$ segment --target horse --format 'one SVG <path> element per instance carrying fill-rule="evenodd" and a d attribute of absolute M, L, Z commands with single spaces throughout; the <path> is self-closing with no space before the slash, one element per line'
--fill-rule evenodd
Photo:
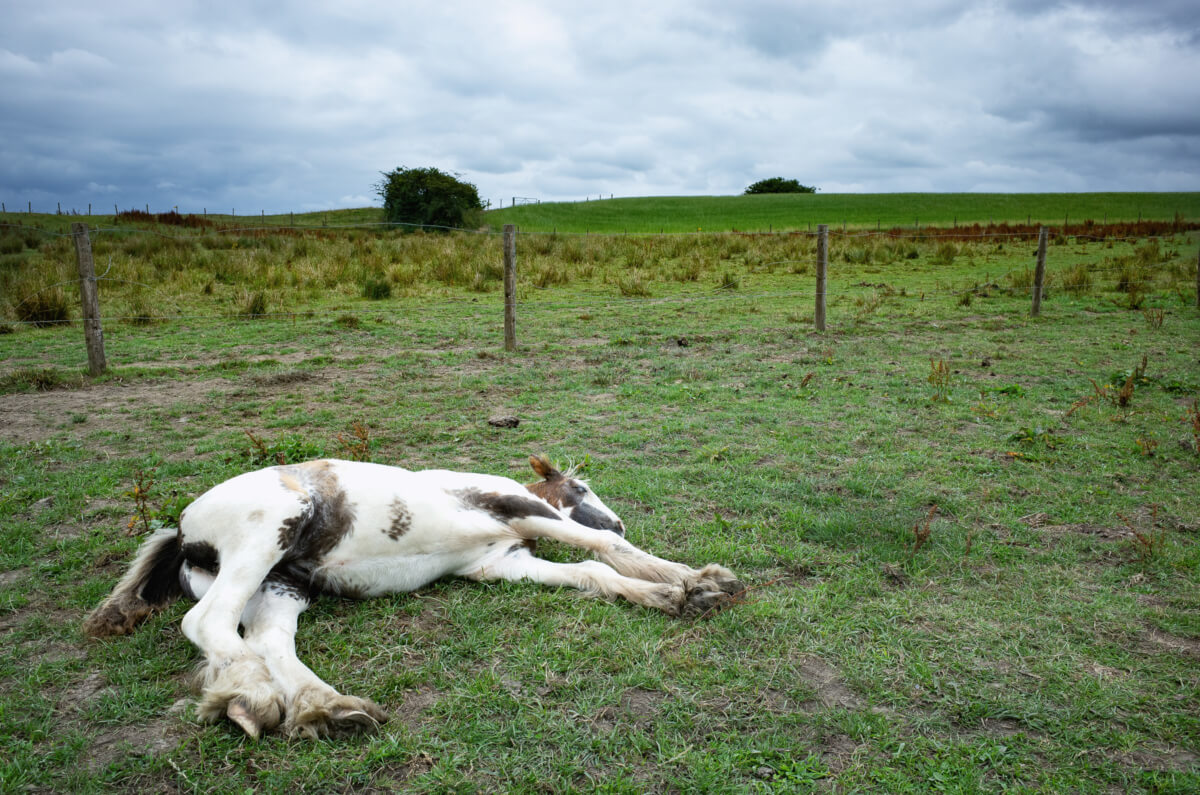
<path fill-rule="evenodd" d="M 595 597 L 624 599 L 678 617 L 696 617 L 728 605 L 744 589 L 729 569 L 713 563 L 698 569 L 651 555 L 625 540 L 625 524 L 572 469 L 562 473 L 543 456 L 528 459 L 540 480 L 527 485 L 495 475 L 434 470 L 413 471 L 380 464 L 330 459 L 271 467 L 242 474 L 215 486 L 187 506 L 176 528 L 157 529 L 140 547 L 130 567 L 109 596 L 84 620 L 84 633 L 95 638 L 125 634 L 182 596 L 196 601 L 182 619 L 182 632 L 204 655 L 197 672 L 199 718 L 209 723 L 228 718 L 252 739 L 275 729 L 290 737 L 315 738 L 373 731 L 388 719 L 383 709 L 369 699 L 339 693 L 299 660 L 294 643 L 298 618 L 321 594 L 357 598 L 412 591 L 448 575 L 480 581 L 525 579 L 552 586 L 571 586 Z M 588 550 L 600 559 L 574 563 L 551 562 L 534 556 L 535 542 L 544 537 Z"/>

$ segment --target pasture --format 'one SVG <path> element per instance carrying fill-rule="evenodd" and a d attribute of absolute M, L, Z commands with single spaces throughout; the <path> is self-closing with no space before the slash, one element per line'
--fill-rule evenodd
<path fill-rule="evenodd" d="M 1039 318 L 1029 317 L 1030 239 L 832 238 L 827 333 L 812 331 L 814 241 L 806 235 L 593 236 L 520 234 L 516 353 L 502 352 L 499 238 L 491 235 L 429 235 L 365 229 L 233 233 L 128 225 L 94 238 L 110 371 L 89 380 L 80 326 L 17 324 L 26 297 L 62 292 L 64 312 L 78 319 L 70 240 L 28 230 L 7 234 L 0 257 L 0 610 L 0 790 L 103 791 L 881 791 L 1189 792 L 1200 788 L 1200 359 L 1200 313 L 1194 305 L 1198 238 L 1180 233 L 1145 242 L 1055 237 L 1049 253 L 1049 293 Z M 328 683 L 381 704 L 392 717 L 376 735 L 318 742 L 247 740 L 231 724 L 198 724 L 187 681 L 199 655 L 180 633 L 181 602 L 128 638 L 84 642 L 80 620 L 110 590 L 146 529 L 171 523 L 187 500 L 232 475 L 276 461 L 328 456 L 501 474 L 528 482 L 530 453 L 577 465 L 642 549 L 691 564 L 723 563 L 751 587 L 739 605 L 693 622 L 532 584 L 444 581 L 416 593 L 363 601 L 319 599 L 300 620 L 299 654 Z M 542 543 L 539 555 L 572 561 L 575 551 Z M 517 428 L 492 427 L 494 415 L 518 416 Z"/>
<path fill-rule="evenodd" d="M 1001 223 L 1068 225 L 1083 232 L 1087 222 L 1100 224 L 1118 221 L 1200 219 L 1200 193 L 991 194 L 987 193 L 841 194 L 818 193 L 733 196 L 620 198 L 568 203 L 527 204 L 490 211 L 487 216 L 491 224 L 514 223 L 525 232 L 601 232 L 624 233 L 813 230 L 822 222 L 834 229 L 881 229 Z"/>

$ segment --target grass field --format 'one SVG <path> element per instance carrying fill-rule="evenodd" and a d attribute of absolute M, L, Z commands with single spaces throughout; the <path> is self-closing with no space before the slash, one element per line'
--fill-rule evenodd
<path fill-rule="evenodd" d="M 737 196 L 628 198 L 585 202 L 525 205 L 488 212 L 490 224 L 514 223 L 527 232 L 658 232 L 815 230 L 818 224 L 860 229 L 964 224 L 1012 223 L 1053 225 L 1145 220 L 1173 220 L 1177 215 L 1185 220 L 1200 221 L 1200 193 L 1097 193 L 1089 194 L 790 194 Z"/>
<path fill-rule="evenodd" d="M 529 233 L 667 233 L 739 231 L 812 231 L 820 224 L 851 229 L 986 224 L 1079 225 L 1089 221 L 1097 223 L 1179 220 L 1200 223 L 1200 193 L 1121 193 L 955 194 L 935 193 L 885 194 L 797 194 L 623 198 L 577 202 L 552 202 L 491 210 L 484 214 L 493 231 L 510 222 Z M 248 227 L 296 225 L 333 227 L 382 221 L 382 211 L 376 207 L 313 213 L 265 215 L 208 213 L 203 217 L 217 224 Z M 0 224 L 29 223 L 66 230 L 71 220 L 85 220 L 95 226 L 113 225 L 114 215 L 62 216 L 0 212 Z"/>
<path fill-rule="evenodd" d="M 705 792 L 890 791 L 1192 792 L 1200 787 L 1200 406 L 1200 313 L 1193 304 L 1198 238 L 1095 242 L 1056 237 L 1042 317 L 1029 318 L 1030 240 L 942 241 L 840 237 L 831 243 L 829 332 L 812 331 L 812 239 L 791 235 L 585 236 L 521 234 L 517 353 L 502 352 L 498 238 L 361 230 L 225 236 L 149 228 L 95 238 L 110 372 L 88 380 L 80 326 L 18 324 L 18 303 L 72 274 L 70 240 L 25 231 L 0 240 L 0 583 L 0 791 L 700 791 Z M 245 739 L 229 725 L 198 725 L 186 683 L 197 654 L 179 631 L 180 603 L 128 638 L 89 644 L 78 634 L 81 617 L 114 585 L 138 542 L 127 534 L 138 476 L 150 481 L 146 521 L 168 523 L 190 497 L 262 461 L 246 431 L 291 460 L 346 452 L 353 422 L 369 428 L 371 459 L 413 468 L 450 467 L 526 478 L 530 452 L 577 463 L 642 548 L 690 563 L 723 562 L 752 586 L 743 604 L 692 624 L 535 585 L 443 582 L 419 592 L 365 602 L 320 599 L 300 621 L 299 655 L 334 687 L 384 704 L 393 718 L 374 736 L 311 743 Z M 495 413 L 521 417 L 515 430 L 487 425 Z M 545 543 L 541 555 L 574 560 L 571 551 Z"/>

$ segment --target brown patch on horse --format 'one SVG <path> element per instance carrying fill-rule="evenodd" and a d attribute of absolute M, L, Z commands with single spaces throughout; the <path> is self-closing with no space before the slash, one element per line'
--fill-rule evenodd
<path fill-rule="evenodd" d="M 507 523 L 512 520 L 533 516 L 557 520 L 561 519 L 560 515 L 551 507 L 541 500 L 516 495 L 493 492 L 482 492 L 476 489 L 465 489 L 454 493 L 464 504 L 484 511 L 499 521 Z"/>
<path fill-rule="evenodd" d="M 355 517 L 355 508 L 340 485 L 331 462 L 319 460 L 302 464 L 278 467 L 281 482 L 285 487 L 300 493 L 303 506 L 299 513 L 285 520 L 279 529 L 279 546 L 287 553 L 284 560 L 320 560 L 334 548 L 351 530 Z"/>
<path fill-rule="evenodd" d="M 406 503 L 398 498 L 394 498 L 389 507 L 390 525 L 382 531 L 395 542 L 411 528 L 412 520 L 412 515 Z"/>

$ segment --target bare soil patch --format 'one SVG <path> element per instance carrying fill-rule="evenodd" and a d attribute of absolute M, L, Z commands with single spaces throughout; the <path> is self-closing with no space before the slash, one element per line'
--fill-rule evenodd
<path fill-rule="evenodd" d="M 811 708 L 815 707 L 830 708 L 837 707 L 849 709 L 857 709 L 863 706 L 862 700 L 845 685 L 838 670 L 816 656 L 806 656 L 799 663 L 797 672 L 804 683 L 816 691 L 815 698 L 802 704 L 801 708 Z"/>
<path fill-rule="evenodd" d="M 1178 636 L 1153 628 L 1149 628 L 1142 635 L 1146 647 L 1155 650 L 1167 650 L 1179 653 L 1200 661 L 1200 639 Z"/>
<path fill-rule="evenodd" d="M 0 439 L 17 445 L 43 441 L 59 431 L 64 422 L 71 422 L 73 415 L 87 418 L 80 426 L 88 432 L 99 430 L 128 430 L 131 422 L 124 412 L 152 408 L 160 408 L 180 403 L 194 403 L 202 405 L 210 401 L 209 395 L 213 392 L 229 393 L 235 386 L 221 378 L 199 381 L 181 381 L 175 380 L 126 384 L 107 383 L 76 390 L 56 390 L 47 392 L 0 394 Z"/>

